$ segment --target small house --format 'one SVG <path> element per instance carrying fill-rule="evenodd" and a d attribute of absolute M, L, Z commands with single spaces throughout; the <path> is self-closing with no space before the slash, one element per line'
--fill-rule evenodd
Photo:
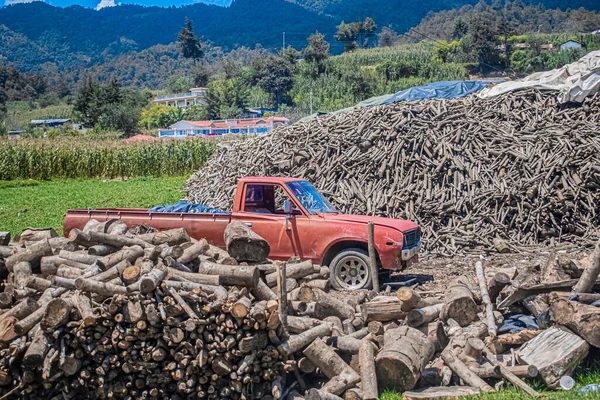
<path fill-rule="evenodd" d="M 548 43 L 546 44 L 542 44 L 540 47 L 541 50 L 546 51 L 553 51 L 554 49 L 554 47 L 552 43 Z"/>
<path fill-rule="evenodd" d="M 583 44 L 577 41 L 573 40 L 569 40 L 564 42 L 559 45 L 560 50 L 564 50 L 581 49 L 583 46 Z"/>

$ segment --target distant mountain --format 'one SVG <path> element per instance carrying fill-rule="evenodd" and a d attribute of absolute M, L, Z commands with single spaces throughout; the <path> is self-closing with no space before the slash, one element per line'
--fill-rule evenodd
<path fill-rule="evenodd" d="M 347 22 L 373 17 L 379 28 L 390 25 L 398 32 L 405 32 L 436 12 L 474 5 L 477 0 L 232 0 L 201 0 L 193 5 L 162 7 L 126 4 L 94 10 L 100 0 L 46 0 L 54 6 L 41 1 L 0 7 L 0 60 L 8 61 L 23 71 L 40 71 L 44 69 L 72 70 L 91 67 L 105 62 L 107 54 L 113 57 L 143 50 L 158 45 L 168 45 L 174 41 L 187 16 L 192 20 L 195 32 L 214 45 L 228 50 L 242 46 L 252 47 L 259 46 L 277 51 L 284 44 L 300 49 L 306 46 L 308 36 L 317 30 L 325 34 L 333 53 L 340 53 L 344 46 L 333 39 L 337 25 L 343 20 Z M 542 0 L 540 6 L 574 9 L 583 6 L 593 10 L 600 10 L 600 0 Z M 147 4 L 166 3 L 162 0 L 104 0 L 105 4 L 133 2 Z M 179 4 L 195 0 L 171 0 Z M 494 7 L 502 6 L 504 0 L 494 2 Z M 436 29 L 435 23 L 430 26 L 428 32 Z M 76 3 L 80 4 L 67 7 L 56 7 Z M 22 0 L 0 0 L 8 2 Z M 534 0 L 524 0 L 530 4 Z"/>
<path fill-rule="evenodd" d="M 187 5 L 201 3 L 226 7 L 230 6 L 233 0 L 168 0 L 168 3 L 164 0 L 115 0 L 114 4 L 133 4 L 147 6 L 159 6 L 163 7 Z M 66 7 L 76 5 L 88 8 L 95 8 L 101 0 L 0 0 L 0 5 L 8 5 L 22 3 L 29 3 L 35 1 L 44 1 L 48 4 L 59 7 Z"/>

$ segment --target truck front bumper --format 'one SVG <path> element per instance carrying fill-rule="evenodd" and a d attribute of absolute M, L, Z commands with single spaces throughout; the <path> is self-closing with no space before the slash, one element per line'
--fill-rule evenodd
<path fill-rule="evenodd" d="M 420 241 L 410 249 L 403 249 L 401 250 L 397 249 L 394 251 L 379 254 L 383 270 L 401 270 L 405 269 L 418 262 L 418 255 L 421 248 L 421 243 Z"/>
<path fill-rule="evenodd" d="M 419 241 L 415 246 L 410 249 L 408 249 L 402 250 L 401 255 L 401 259 L 402 261 L 406 261 L 412 259 L 416 254 L 417 256 L 421 248 L 421 241 Z"/>

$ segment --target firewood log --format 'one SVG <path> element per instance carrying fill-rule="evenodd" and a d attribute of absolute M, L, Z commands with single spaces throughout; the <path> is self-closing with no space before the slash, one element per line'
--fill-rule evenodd
<path fill-rule="evenodd" d="M 14 282 L 17 287 L 22 289 L 26 287 L 27 282 L 32 274 L 32 270 L 31 263 L 26 261 L 22 261 L 13 266 L 13 278 Z"/>
<path fill-rule="evenodd" d="M 593 306 L 571 301 L 563 297 L 553 296 L 550 300 L 551 306 L 550 310 L 551 318 L 558 324 L 568 327 L 594 347 L 600 347 L 600 308 Z"/>
<path fill-rule="evenodd" d="M 44 256 L 52 255 L 52 249 L 47 239 L 43 239 L 45 240 L 40 241 L 29 247 L 23 251 L 17 253 L 12 255 L 5 260 L 5 265 L 9 272 L 13 272 L 13 267 L 21 262 L 27 262 L 31 263 L 33 268 L 38 264 L 40 259 Z"/>
<path fill-rule="evenodd" d="M 49 343 L 48 339 L 45 334 L 42 330 L 38 330 L 23 357 L 22 361 L 23 365 L 29 368 L 34 368 L 41 367 L 47 352 L 49 348 Z"/>
<path fill-rule="evenodd" d="M 376 321 L 385 322 L 394 320 L 403 319 L 406 317 L 406 312 L 402 310 L 400 301 L 397 298 L 388 296 L 379 296 L 365 303 L 361 306 L 362 315 L 365 322 Z"/>
<path fill-rule="evenodd" d="M 210 263 L 208 262 L 202 262 L 198 268 L 198 273 L 209 275 L 218 275 L 222 284 L 229 285 L 238 285 L 253 288 L 258 285 L 259 275 L 259 271 L 257 268 L 250 266 L 234 266 Z"/>
<path fill-rule="evenodd" d="M 214 275 L 198 273 L 190 273 L 177 270 L 173 268 L 167 268 L 168 273 L 174 276 L 183 278 L 188 281 L 198 283 L 217 286 L 221 284 L 220 277 L 219 275 Z"/>
<path fill-rule="evenodd" d="M 426 323 L 428 323 L 436 319 L 440 314 L 444 306 L 443 304 L 439 304 L 431 306 L 422 308 L 412 309 L 407 315 L 407 324 L 412 327 L 418 327 Z"/>
<path fill-rule="evenodd" d="M 477 396 L 480 394 L 481 390 L 477 388 L 468 386 L 454 386 L 450 387 L 432 387 L 424 389 L 412 391 L 403 392 L 403 399 L 408 400 L 421 400 L 448 399 L 461 398 L 469 396 Z"/>
<path fill-rule="evenodd" d="M 184 249 L 183 255 L 177 259 L 180 263 L 185 264 L 189 263 L 200 255 L 205 253 L 209 248 L 208 242 L 204 239 L 202 239 L 188 247 Z"/>
<path fill-rule="evenodd" d="M 185 242 L 189 242 L 190 238 L 188 234 L 184 228 L 175 228 L 177 229 L 172 229 L 158 232 L 148 233 L 140 235 L 137 235 L 137 238 L 145 241 L 153 245 L 157 246 L 165 243 L 171 246 L 177 245 Z"/>
<path fill-rule="evenodd" d="M 436 352 L 440 352 L 448 345 L 449 341 L 448 337 L 444 329 L 443 324 L 440 320 L 436 322 L 432 322 L 421 326 L 417 328 L 420 331 L 426 336 L 428 341 L 434 345 Z"/>
<path fill-rule="evenodd" d="M 523 345 L 518 352 L 520 360 L 527 364 L 536 366 L 539 371 L 541 377 L 549 388 L 554 388 L 558 387 L 560 378 L 565 375 L 571 375 L 575 369 L 580 363 L 589 353 L 589 346 L 587 342 L 563 327 L 553 327 L 544 331 Z"/>
<path fill-rule="evenodd" d="M 61 298 L 55 298 L 50 301 L 40 321 L 40 326 L 43 330 L 52 332 L 59 327 L 67 323 L 69 319 L 72 307 L 72 303 Z"/>
<path fill-rule="evenodd" d="M 132 264 L 136 259 L 144 255 L 144 249 L 140 246 L 135 245 L 110 254 L 99 259 L 100 265 L 104 266 L 104 269 L 109 269 L 125 260 Z"/>
<path fill-rule="evenodd" d="M 491 392 L 495 390 L 473 372 L 454 354 L 450 348 L 446 348 L 441 354 L 441 356 L 444 361 L 449 368 L 467 384 L 484 392 Z"/>
<path fill-rule="evenodd" d="M 75 252 L 62 250 L 58 253 L 60 258 L 69 260 L 74 261 L 78 263 L 91 265 L 98 261 L 100 257 L 95 255 L 91 255 L 79 252 Z"/>
<path fill-rule="evenodd" d="M 331 324 L 327 323 L 323 323 L 296 335 L 291 335 L 286 342 L 282 343 L 279 347 L 279 350 L 285 354 L 292 354 L 308 345 L 310 343 L 314 343 L 315 340 L 321 337 L 330 335 L 332 330 Z"/>
<path fill-rule="evenodd" d="M 345 390 L 353 386 L 361 378 L 347 363 L 319 338 L 316 338 L 309 346 L 304 349 L 303 354 L 315 364 L 328 379 L 333 380 L 337 378 L 338 382 L 332 383 L 329 391 L 325 386 L 323 390 L 337 394 L 341 394 Z"/>
<path fill-rule="evenodd" d="M 256 262 L 264 260 L 268 257 L 270 250 L 269 244 L 262 238 L 241 221 L 233 221 L 227 225 L 224 234 L 224 239 L 227 251 L 229 255 L 239 261 L 254 261 Z"/>
<path fill-rule="evenodd" d="M 313 293 L 315 297 L 315 317 L 321 319 L 330 316 L 337 316 L 342 320 L 351 319 L 354 315 L 354 310 L 345 303 L 326 293 L 318 289 L 313 289 Z"/>
<path fill-rule="evenodd" d="M 334 394 L 326 392 L 322 390 L 316 389 L 309 389 L 305 397 L 305 400 L 343 400 L 342 398 Z"/>
<path fill-rule="evenodd" d="M 446 291 L 443 308 L 439 317 L 445 321 L 451 318 L 457 322 L 462 328 L 468 325 L 476 319 L 478 310 L 468 283 L 466 277 L 459 277 L 450 284 Z"/>
<path fill-rule="evenodd" d="M 434 354 L 434 345 L 427 340 L 422 333 L 413 328 L 403 326 L 387 331 L 384 335 L 384 346 L 375 359 L 378 383 L 379 389 L 386 389 L 395 390 L 401 392 L 414 388 L 423 370 Z"/>
<path fill-rule="evenodd" d="M 401 309 L 406 312 L 410 311 L 417 307 L 421 299 L 420 295 L 409 287 L 404 286 L 399 289 L 396 293 L 397 298 L 401 303 Z"/>
<path fill-rule="evenodd" d="M 0 246 L 6 246 L 9 244 L 10 240 L 10 232 L 3 231 L 1 232 L 0 233 Z"/>
<path fill-rule="evenodd" d="M 286 278 L 299 279 L 313 273 L 318 272 L 320 268 L 319 266 L 313 266 L 311 259 L 303 262 L 295 264 L 290 264 L 286 266 Z M 266 282 L 269 287 L 275 287 L 277 280 L 276 272 L 274 272 L 266 275 Z M 315 267 L 319 269 L 315 271 Z"/>

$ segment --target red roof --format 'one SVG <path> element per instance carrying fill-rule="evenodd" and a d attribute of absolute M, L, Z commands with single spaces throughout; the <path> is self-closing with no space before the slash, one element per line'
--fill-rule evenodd
<path fill-rule="evenodd" d="M 202 127 L 207 127 L 211 126 L 213 122 L 212 120 L 198 121 L 187 120 L 183 120 L 183 122 L 185 122 L 195 126 Z"/>
<path fill-rule="evenodd" d="M 153 136 L 140 134 L 138 135 L 136 135 L 127 139 L 124 140 L 128 142 L 148 141 L 156 141 L 160 139 L 158 138 Z"/>
<path fill-rule="evenodd" d="M 246 125 L 267 124 L 273 122 L 285 122 L 290 121 L 284 117 L 268 117 L 266 118 L 240 119 L 236 120 L 230 119 L 231 123 L 222 120 L 214 121 L 213 120 L 197 121 L 185 120 L 181 121 L 197 127 L 209 127 L 214 125 L 216 128 L 233 127 L 242 125 Z"/>

